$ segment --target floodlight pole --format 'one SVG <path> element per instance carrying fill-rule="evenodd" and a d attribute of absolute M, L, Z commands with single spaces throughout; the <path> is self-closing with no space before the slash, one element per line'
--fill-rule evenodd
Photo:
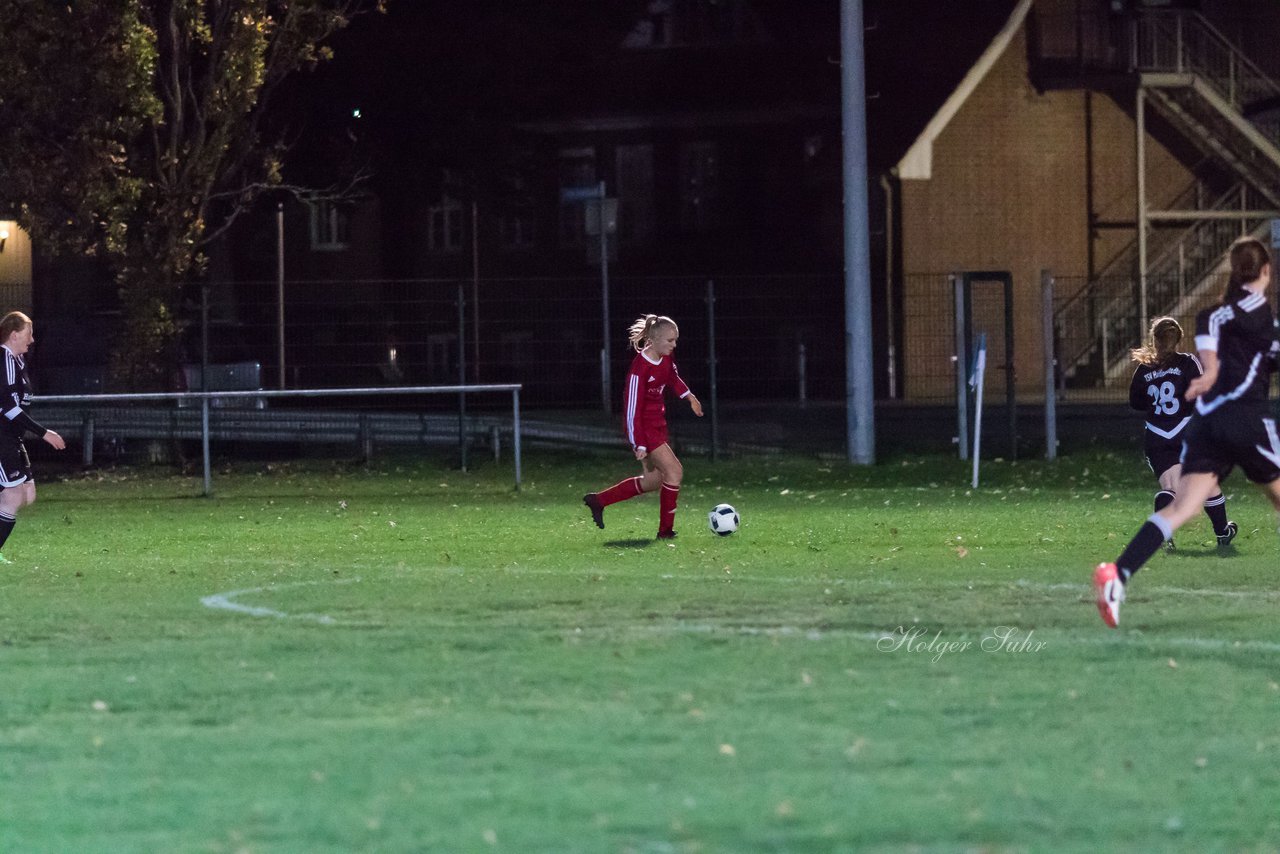
<path fill-rule="evenodd" d="M 840 8 L 844 208 L 844 242 L 845 286 L 847 455 L 849 462 L 866 465 L 875 464 L 874 402 L 869 247 L 864 55 L 862 0 L 842 0 Z"/>
<path fill-rule="evenodd" d="M 607 244 L 606 185 L 604 181 L 600 181 L 598 187 L 602 291 L 602 405 L 605 413 L 611 412 L 612 395 L 611 384 L 611 363 L 609 281 Z"/>
<path fill-rule="evenodd" d="M 276 218 L 277 234 L 277 358 L 279 367 L 278 374 L 278 389 L 286 389 L 285 336 L 285 299 L 284 295 L 285 265 L 284 216 L 284 207 L 283 202 L 278 202 Z"/>
<path fill-rule="evenodd" d="M 1135 114 L 1136 144 L 1136 190 L 1137 206 L 1136 215 L 1139 300 L 1139 329 L 1144 336 L 1148 323 L 1147 289 L 1148 261 L 1148 233 L 1146 188 L 1145 113 L 1145 91 L 1140 85 L 1136 94 Z"/>
<path fill-rule="evenodd" d="M 201 296 L 201 351 L 200 392 L 204 394 L 208 393 L 209 351 L 209 282 L 202 283 Z M 206 396 L 201 398 L 201 427 L 203 474 L 203 494 L 207 497 L 212 495 L 210 437 L 210 399 Z"/>

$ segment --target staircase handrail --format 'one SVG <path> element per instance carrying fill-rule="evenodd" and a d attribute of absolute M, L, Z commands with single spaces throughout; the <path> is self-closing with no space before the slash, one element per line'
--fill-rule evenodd
<path fill-rule="evenodd" d="M 1161 307 L 1154 317 L 1181 298 L 1187 280 L 1196 284 L 1219 262 L 1235 238 L 1236 220 L 1210 218 L 1196 221 L 1183 231 L 1153 258 L 1147 269 L 1148 298 Z M 1126 317 L 1126 307 L 1132 302 L 1135 271 L 1131 270 L 1121 276 L 1097 276 L 1055 312 L 1055 319 L 1060 328 L 1089 328 L 1076 352 L 1065 353 L 1064 366 L 1072 367 L 1096 348 L 1100 340 L 1099 321 L 1108 321 L 1107 329 L 1121 336 L 1125 335 L 1120 325 L 1113 326 L 1108 322 Z M 1247 189 L 1241 181 L 1220 195 L 1205 211 L 1222 211 L 1238 205 Z M 1196 266 L 1183 267 L 1187 244 L 1208 245 L 1210 249 Z M 1162 300 L 1162 292 L 1169 289 L 1176 276 L 1177 291 L 1170 300 Z M 1249 219 L 1246 230 L 1253 230 L 1257 226 Z"/>
<path fill-rule="evenodd" d="M 1206 243 L 1213 248 L 1206 254 L 1207 262 L 1200 264 L 1201 268 L 1211 268 L 1217 265 L 1239 233 L 1226 237 L 1222 235 L 1236 231 L 1235 220 L 1202 219 L 1192 224 L 1169 249 L 1149 265 L 1146 273 L 1149 300 L 1157 296 L 1154 292 L 1160 283 L 1183 271 L 1179 270 L 1179 258 L 1177 250 L 1189 242 L 1197 241 Z M 1120 313 L 1115 308 L 1123 306 L 1124 294 L 1114 294 L 1099 312 L 1097 316 L 1110 318 Z M 1244 184 L 1238 184 L 1221 197 L 1215 209 L 1223 209 L 1228 202 L 1232 202 L 1244 192 Z M 1191 282 L 1198 282 L 1203 275 L 1203 269 L 1189 270 Z M 1158 309 L 1150 316 L 1157 316 L 1166 306 L 1157 302 Z M 1244 228 L 1246 232 L 1252 230 L 1254 226 Z"/>
<path fill-rule="evenodd" d="M 1228 220 L 1204 219 L 1195 221 L 1179 235 L 1177 239 L 1152 259 L 1148 266 L 1148 276 L 1160 275 L 1164 269 L 1177 261 L 1177 251 L 1180 246 L 1199 237 L 1202 232 L 1216 223 L 1228 222 L 1233 223 L 1238 220 L 1233 219 Z M 1205 211 L 1220 211 L 1242 204 L 1247 195 L 1247 188 L 1244 182 L 1239 182 L 1229 189 Z M 1240 221 L 1248 220 L 1248 217 L 1240 216 Z"/>
<path fill-rule="evenodd" d="M 1159 309 L 1150 316 L 1155 317 L 1166 314 L 1175 316 L 1188 310 L 1188 306 L 1194 306 L 1198 297 L 1210 283 L 1219 284 L 1214 282 L 1215 274 L 1225 263 L 1225 250 L 1215 263 L 1207 264 L 1192 277 L 1193 286 L 1176 294 L 1174 299 L 1160 304 Z M 1116 353 L 1110 365 L 1103 365 L 1104 384 L 1109 379 L 1116 378 L 1124 374 L 1123 367 L 1129 360 L 1127 356 L 1129 347 L 1112 347 L 1112 352 Z M 1269 221 L 1250 221 L 1256 223 L 1247 231 L 1247 235 L 1260 240 L 1265 239 L 1265 232 L 1270 229 Z M 1227 244 L 1233 243 L 1242 235 L 1232 235 Z M 1216 225 L 1222 225 L 1224 221 L 1218 221 Z M 1141 343 L 1133 340 L 1132 345 Z"/>
<path fill-rule="evenodd" d="M 1215 26 L 1199 12 L 1191 12 L 1190 16 L 1201 26 L 1222 46 L 1235 57 L 1238 64 L 1250 71 L 1254 78 L 1266 84 L 1271 89 L 1273 94 L 1280 95 L 1280 83 L 1273 79 L 1255 63 Z"/>
<path fill-rule="evenodd" d="M 1270 77 L 1204 17 L 1197 12 L 1150 12 L 1135 20 L 1134 68 L 1195 73 L 1210 82 L 1238 109 L 1253 98 L 1252 94 L 1280 96 L 1280 84 Z M 1220 58 L 1225 61 L 1225 87 L 1222 70 L 1215 71 L 1212 63 L 1196 55 L 1192 48 L 1196 41 L 1191 36 L 1198 32 L 1208 38 L 1210 48 L 1216 48 Z M 1174 62 L 1160 62 L 1163 54 L 1157 41 L 1163 37 L 1168 48 L 1167 41 L 1172 37 Z M 1163 30 L 1156 25 L 1174 20 L 1174 32 Z M 1194 25 L 1189 31 L 1184 25 L 1187 20 Z M 1241 94 L 1247 89 L 1251 94 L 1248 99 Z M 1148 35 L 1147 42 L 1141 37 Z"/>
<path fill-rule="evenodd" d="M 1139 243 L 1134 239 L 1124 246 L 1093 278 L 1098 280 L 1110 278 L 1118 274 L 1117 268 L 1122 268 L 1125 275 L 1131 273 L 1136 263 L 1135 257 Z M 1172 210 L 1195 210 L 1204 209 L 1195 203 L 1204 187 L 1204 183 L 1197 178 L 1168 203 L 1167 207 Z"/>
<path fill-rule="evenodd" d="M 1134 269 L 1127 270 L 1120 274 L 1113 272 L 1112 268 L 1117 266 L 1123 258 L 1132 264 L 1134 260 L 1130 256 L 1136 252 L 1136 239 L 1128 245 L 1084 287 L 1064 303 L 1056 312 L 1060 316 L 1066 313 L 1075 303 L 1088 298 L 1097 297 L 1103 283 L 1117 280 L 1124 276 L 1134 275 Z M 1204 221 L 1198 221 L 1191 225 L 1158 252 L 1149 267 L 1154 267 L 1168 257 L 1172 257 L 1178 245 L 1186 239 Z M 1214 202 L 1202 210 L 1213 211 L 1223 210 L 1237 198 L 1243 187 L 1243 183 L 1237 183 L 1218 197 Z M 1171 202 L 1171 209 L 1182 209 L 1181 202 L 1198 189 L 1200 182 L 1196 181 Z"/>

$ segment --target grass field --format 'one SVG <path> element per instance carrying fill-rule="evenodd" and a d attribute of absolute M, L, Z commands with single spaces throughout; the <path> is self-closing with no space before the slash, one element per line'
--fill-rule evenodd
<path fill-rule="evenodd" d="M 1275 524 L 1267 505 L 1238 475 L 1228 484 L 1229 512 L 1242 526 L 1234 555 L 1217 555 L 1207 521 L 1197 520 L 1135 580 L 1118 632 L 1102 627 L 1087 586 L 1093 563 L 1113 558 L 1148 512 L 1153 483 L 1136 456 L 1098 454 L 1048 463 L 986 463 L 980 490 L 967 489 L 968 468 L 947 458 L 888 460 L 869 470 L 797 458 L 717 463 L 689 459 L 675 543 L 653 543 L 657 501 L 650 496 L 606 510 L 607 531 L 593 527 L 579 497 L 628 473 L 624 454 L 585 458 L 543 454 L 527 460 L 525 490 L 512 493 L 509 469 L 488 465 L 469 475 L 427 462 L 244 464 L 216 475 L 214 499 L 196 498 L 199 482 L 152 469 L 107 471 L 44 482 L 4 553 L 16 562 L 0 569 L 0 852 L 345 852 L 490 851 L 675 852 L 971 850 L 1280 850 L 1280 591 Z M 726 539 L 705 530 L 705 511 L 722 500 L 739 507 L 744 528 Z"/>

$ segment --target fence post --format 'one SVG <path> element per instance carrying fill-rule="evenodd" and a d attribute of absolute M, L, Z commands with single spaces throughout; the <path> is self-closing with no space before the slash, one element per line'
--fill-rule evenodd
<path fill-rule="evenodd" d="M 203 476 L 203 494 L 207 497 L 212 495 L 209 413 L 210 403 L 208 396 L 209 346 L 209 282 L 204 282 L 201 291 L 201 353 L 200 390 L 202 394 L 201 403 L 201 433 Z"/>
<path fill-rule="evenodd" d="M 798 401 L 801 408 L 807 407 L 807 375 L 806 352 L 805 344 L 801 340 L 798 344 Z"/>
<path fill-rule="evenodd" d="M 719 457 L 718 391 L 717 376 L 715 309 L 715 294 L 714 281 L 709 279 L 706 284 L 706 297 L 708 320 L 708 361 L 709 397 L 711 424 L 711 439 L 712 461 L 718 461 Z"/>
<path fill-rule="evenodd" d="M 358 437 L 359 449 L 363 459 L 366 464 L 371 462 L 373 453 L 373 443 L 371 427 L 368 413 L 361 413 L 358 418 Z"/>
<path fill-rule="evenodd" d="M 461 387 L 466 385 L 465 326 L 465 296 L 463 280 L 459 279 L 457 283 L 458 357 L 458 383 Z M 460 458 L 460 467 L 463 472 L 468 471 L 468 455 L 466 423 L 466 392 L 459 392 L 458 409 L 458 427 Z"/>
<path fill-rule="evenodd" d="M 1107 367 L 1110 363 L 1109 341 L 1109 320 L 1105 315 L 1100 320 L 1102 344 L 1102 387 L 1108 386 Z"/>
<path fill-rule="evenodd" d="M 1055 280 L 1050 270 L 1041 270 L 1044 366 L 1046 459 L 1053 462 L 1056 458 L 1057 440 L 1056 405 L 1056 345 L 1054 331 L 1054 302 Z"/>
<path fill-rule="evenodd" d="M 91 466 L 93 462 L 94 429 L 95 427 L 93 411 L 86 411 L 83 416 L 81 433 L 82 441 L 82 462 L 85 467 Z"/>
<path fill-rule="evenodd" d="M 968 460 L 968 440 L 967 379 L 966 374 L 968 357 L 965 332 L 967 325 L 965 306 L 963 276 L 953 273 L 948 277 L 954 289 L 955 309 L 955 336 L 953 361 L 955 365 L 957 414 L 957 438 L 960 460 Z"/>
<path fill-rule="evenodd" d="M 515 490 L 519 492 L 521 484 L 521 470 L 522 466 L 521 457 L 520 389 L 512 389 L 513 423 L 513 449 L 515 476 Z"/>

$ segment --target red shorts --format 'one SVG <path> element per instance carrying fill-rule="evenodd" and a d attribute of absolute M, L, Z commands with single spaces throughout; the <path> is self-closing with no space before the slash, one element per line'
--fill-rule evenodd
<path fill-rule="evenodd" d="M 668 443 L 668 430 L 665 421 L 655 423 L 648 423 L 642 428 L 636 430 L 636 442 L 638 446 L 643 446 L 647 451 L 651 451 L 660 446 Z"/>

